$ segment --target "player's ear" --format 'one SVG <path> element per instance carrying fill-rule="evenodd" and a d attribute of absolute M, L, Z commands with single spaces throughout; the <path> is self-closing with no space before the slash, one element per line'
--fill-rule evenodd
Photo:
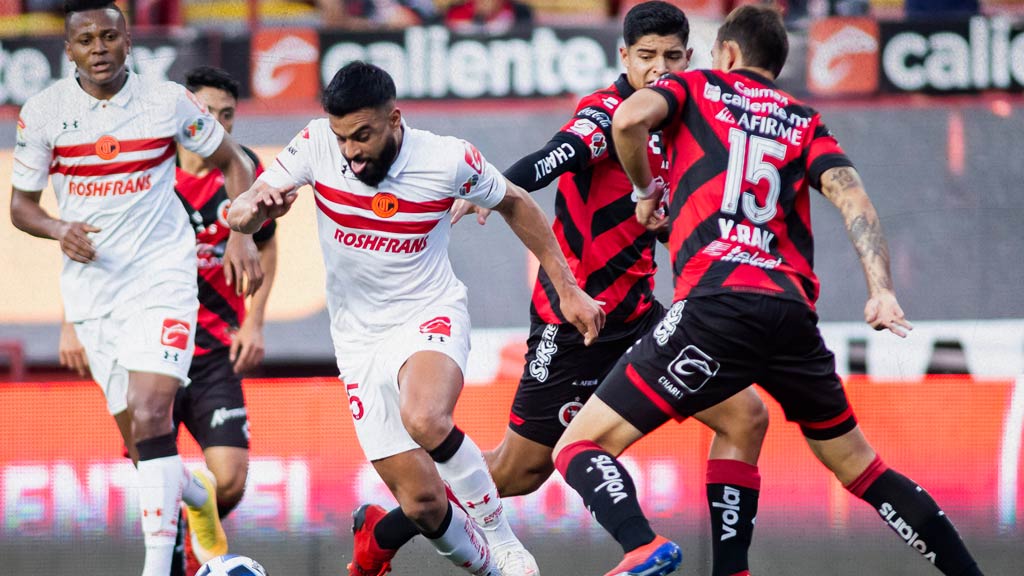
<path fill-rule="evenodd" d="M 686 48 L 685 54 L 686 64 L 685 68 L 689 68 L 690 64 L 692 60 L 693 50 L 692 46 L 691 48 Z"/>
<path fill-rule="evenodd" d="M 399 108 L 395 107 L 391 111 L 388 118 L 389 126 L 393 129 L 398 129 L 401 124 L 401 112 Z"/>
<path fill-rule="evenodd" d="M 619 48 L 620 58 L 623 66 L 628 68 L 628 49 L 623 46 Z"/>
<path fill-rule="evenodd" d="M 719 48 L 722 52 L 721 56 L 723 60 L 723 69 L 729 71 L 743 66 L 743 58 L 742 51 L 738 43 L 733 40 L 724 40 Z"/>

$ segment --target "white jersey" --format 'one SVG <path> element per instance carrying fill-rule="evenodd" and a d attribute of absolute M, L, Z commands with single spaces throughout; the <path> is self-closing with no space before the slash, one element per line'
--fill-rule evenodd
<path fill-rule="evenodd" d="M 50 176 L 57 199 L 61 220 L 81 221 L 102 229 L 90 237 L 96 246 L 97 260 L 88 264 L 76 263 L 65 256 L 61 284 L 67 321 L 79 321 L 109 315 L 115 304 L 146 293 L 149 288 L 171 278 L 189 278 L 195 284 L 196 264 L 194 233 L 174 191 L 176 142 L 205 157 L 216 151 L 224 136 L 223 128 L 185 87 L 172 82 L 148 81 L 130 72 L 123 88 L 110 100 L 97 100 L 82 90 L 75 78 L 64 78 L 25 102 L 19 118 L 12 182 L 15 189 L 31 192 L 43 191 Z"/>
<path fill-rule="evenodd" d="M 467 289 L 454 275 L 447 254 L 451 226 L 448 213 L 456 198 L 461 198 L 491 209 L 505 197 L 505 177 L 470 144 L 453 137 L 444 137 L 403 125 L 404 135 L 400 149 L 384 180 L 375 188 L 358 181 L 344 158 L 327 119 L 315 119 L 300 132 L 258 179 L 274 186 L 310 184 L 314 190 L 319 234 L 327 276 L 327 305 L 331 317 L 332 335 L 337 349 L 356 351 L 379 335 L 407 321 L 428 305 L 464 301 Z"/>

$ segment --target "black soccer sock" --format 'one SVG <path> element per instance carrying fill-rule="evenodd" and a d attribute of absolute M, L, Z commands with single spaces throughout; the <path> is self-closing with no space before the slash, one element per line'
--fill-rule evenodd
<path fill-rule="evenodd" d="M 655 535 L 641 509 L 637 498 L 634 484 L 629 474 L 617 460 L 595 443 L 587 441 L 580 441 L 569 445 L 560 452 L 556 460 L 556 467 L 570 486 L 582 496 L 585 505 L 595 518 L 620 544 L 626 553 L 654 541 Z"/>
<path fill-rule="evenodd" d="M 712 576 L 732 576 L 749 569 L 748 554 L 752 539 L 759 498 L 760 478 L 757 467 L 737 460 L 713 459 L 708 461 L 707 474 L 707 499 L 710 513 L 712 540 Z"/>
<path fill-rule="evenodd" d="M 402 547 L 420 532 L 413 522 L 405 515 L 400 507 L 396 507 L 387 513 L 374 527 L 374 537 L 379 547 L 388 550 L 396 550 Z"/>
<path fill-rule="evenodd" d="M 864 472 L 847 487 L 850 492 L 874 506 L 882 518 L 906 543 L 947 576 L 981 576 L 976 560 L 970 554 L 954 526 L 927 492 L 911 480 L 894 470 L 888 468 L 877 456 Z"/>

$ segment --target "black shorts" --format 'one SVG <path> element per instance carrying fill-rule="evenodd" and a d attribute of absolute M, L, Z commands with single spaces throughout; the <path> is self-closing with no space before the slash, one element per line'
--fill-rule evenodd
<path fill-rule="evenodd" d="M 202 449 L 217 446 L 249 448 L 249 427 L 240 377 L 233 372 L 227 347 L 194 357 L 189 373 L 191 382 L 188 387 L 179 389 L 175 399 L 173 415 L 175 427 L 184 424 Z"/>
<path fill-rule="evenodd" d="M 523 373 L 518 386 L 511 411 L 509 427 L 521 436 L 544 445 L 553 447 L 569 423 L 626 350 L 658 323 L 665 309 L 655 301 L 654 306 L 639 319 L 626 325 L 608 326 L 590 347 L 584 345 L 583 337 L 573 325 L 532 323 Z"/>
<path fill-rule="evenodd" d="M 756 382 L 779 402 L 788 420 L 798 423 L 808 438 L 823 440 L 837 437 L 853 429 L 856 421 L 841 382 L 835 371 L 835 358 L 826 346 L 817 327 L 818 315 L 803 303 L 755 294 L 739 292 L 677 301 L 668 311 L 663 321 L 622 357 L 596 392 L 598 397 L 645 434 L 651 432 L 670 418 L 681 420 L 725 400 Z"/>

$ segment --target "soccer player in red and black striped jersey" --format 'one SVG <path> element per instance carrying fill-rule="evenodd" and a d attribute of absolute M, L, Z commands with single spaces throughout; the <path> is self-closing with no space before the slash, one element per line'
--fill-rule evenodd
<path fill-rule="evenodd" d="M 240 280 L 222 265 L 221 259 L 230 230 L 225 219 L 230 202 L 224 190 L 223 174 L 202 158 L 185 150 L 179 150 L 175 189 L 190 218 L 197 237 L 198 277 L 200 308 L 196 333 L 196 349 L 190 374 L 192 382 L 189 388 L 180 390 L 175 402 L 176 422 L 184 423 L 203 449 L 207 465 L 217 478 L 219 509 L 224 516 L 238 505 L 245 485 L 248 462 L 248 426 L 240 376 L 258 366 L 264 355 L 263 325 L 265 311 L 276 269 L 277 253 L 274 221 L 269 221 L 253 235 L 265 280 L 246 305 Z M 203 65 L 186 74 L 186 85 L 228 132 L 232 133 L 238 98 L 239 85 L 226 71 Z M 257 178 L 263 170 L 255 152 L 242 147 L 254 164 Z"/>
<path fill-rule="evenodd" d="M 588 346 L 575 328 L 562 317 L 556 292 L 546 273 L 539 271 L 531 306 L 531 328 L 524 370 L 514 400 L 504 440 L 495 450 L 484 454 L 501 496 L 527 495 L 538 489 L 553 472 L 552 450 L 563 431 L 622 354 L 661 320 L 666 310 L 653 298 L 656 235 L 637 222 L 632 186 L 617 159 L 612 143 L 611 119 L 618 105 L 635 91 L 657 81 L 664 73 L 685 71 L 690 58 L 688 20 L 683 12 L 667 2 L 649 1 L 634 6 L 624 18 L 625 47 L 620 50 L 625 72 L 610 86 L 580 99 L 574 114 L 545 146 L 516 162 L 504 174 L 511 181 L 532 193 L 558 179 L 554 233 L 579 285 L 593 298 L 603 302 L 608 317 L 600 337 Z M 695 416 L 718 432 L 711 448 L 708 473 L 708 493 L 714 541 L 714 576 L 730 576 L 745 571 L 756 512 L 759 476 L 756 464 L 767 425 L 767 411 L 756 392 L 749 388 L 729 401 Z M 381 511 L 376 511 L 357 529 L 356 556 L 360 557 L 360 532 L 374 529 L 378 549 L 395 550 L 416 532 L 401 520 L 397 509 L 375 522 Z M 648 160 L 653 170 L 661 170 L 668 165 L 659 133 L 648 140 Z M 729 507 L 732 523 L 721 522 L 725 492 L 743 494 L 742 499 Z M 478 220 L 483 224 L 487 215 L 478 209 Z"/>
<path fill-rule="evenodd" d="M 871 504 L 900 537 L 946 575 L 982 574 L 950 521 L 926 491 L 885 464 L 862 435 L 835 369 L 835 359 L 820 337 L 814 305 L 819 285 L 812 268 L 813 247 L 809 215 L 809 187 L 816 188 L 841 211 L 869 284 L 865 320 L 875 328 L 903 336 L 912 328 L 896 300 L 891 279 L 887 244 L 876 213 L 854 167 L 816 112 L 773 84 L 788 54 L 788 39 L 780 14 L 769 7 L 745 6 L 733 11 L 719 30 L 713 50 L 714 70 L 670 75 L 622 103 L 612 123 L 616 148 L 638 196 L 637 219 L 652 229 L 670 223 L 670 247 L 676 284 L 675 302 L 664 320 L 623 356 L 556 445 L 556 466 L 601 524 L 622 542 L 627 533 L 634 544 L 613 574 L 667 574 L 677 567 L 678 546 L 653 532 L 639 506 L 631 478 L 616 457 L 636 441 L 670 419 L 682 419 L 719 402 L 757 382 L 780 403 L 788 419 L 799 424 L 813 452 L 849 491 Z M 648 132 L 662 129 L 671 157 L 668 215 L 659 214 L 662 191 L 646 159 Z"/>

